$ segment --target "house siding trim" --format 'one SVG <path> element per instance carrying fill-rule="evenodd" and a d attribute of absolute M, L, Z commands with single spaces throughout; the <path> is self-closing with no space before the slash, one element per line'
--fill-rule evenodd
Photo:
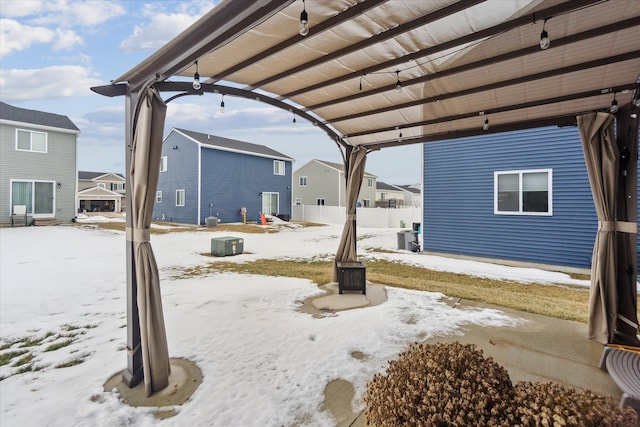
<path fill-rule="evenodd" d="M 75 130 L 50 126 L 21 122 L 3 119 L 0 119 L 0 124 L 3 124 L 20 128 L 25 127 L 31 129 L 35 129 L 43 131 L 47 131 L 65 133 L 76 135 L 76 136 L 80 134 L 80 130 Z"/>

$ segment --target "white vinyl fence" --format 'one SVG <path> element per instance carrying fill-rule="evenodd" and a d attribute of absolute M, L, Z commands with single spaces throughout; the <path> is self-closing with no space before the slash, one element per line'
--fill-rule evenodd
<path fill-rule="evenodd" d="M 397 209 L 381 208 L 357 208 L 357 227 L 394 228 L 411 228 L 413 223 L 422 223 L 422 209 L 413 207 L 406 207 Z M 301 205 L 294 205 L 292 212 L 292 220 L 330 224 L 343 224 L 346 219 L 346 208 L 333 206 Z"/>

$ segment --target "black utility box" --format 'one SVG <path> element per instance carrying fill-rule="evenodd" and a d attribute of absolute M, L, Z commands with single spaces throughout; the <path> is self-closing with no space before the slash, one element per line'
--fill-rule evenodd
<path fill-rule="evenodd" d="M 338 261 L 336 265 L 338 274 L 339 294 L 341 294 L 345 291 L 360 291 L 364 294 L 366 294 L 366 267 L 363 262 L 355 261 Z"/>

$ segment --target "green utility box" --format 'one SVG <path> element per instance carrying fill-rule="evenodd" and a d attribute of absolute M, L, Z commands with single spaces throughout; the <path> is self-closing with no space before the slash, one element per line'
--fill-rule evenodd
<path fill-rule="evenodd" d="M 243 253 L 243 238 L 231 237 L 227 237 L 213 238 L 211 240 L 211 254 L 215 256 L 219 256 L 221 257 L 235 255 Z"/>

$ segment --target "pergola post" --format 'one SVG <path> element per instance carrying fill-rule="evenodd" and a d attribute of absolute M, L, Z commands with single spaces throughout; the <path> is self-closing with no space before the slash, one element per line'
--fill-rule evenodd
<path fill-rule="evenodd" d="M 139 384 L 143 379 L 143 367 L 139 315 L 137 300 L 137 284 L 134 260 L 134 243 L 131 237 L 131 233 L 126 233 L 126 273 L 127 287 L 126 291 L 127 321 L 127 367 L 122 374 L 123 383 L 132 388 Z M 139 96 L 139 92 L 130 92 L 128 89 L 125 98 L 125 153 L 126 171 L 130 170 L 133 142 L 135 109 Z M 133 226 L 132 219 L 132 189 L 129 172 L 127 173 L 125 182 L 126 198 L 126 220 L 125 225 L 127 230 L 131 230 Z"/>

